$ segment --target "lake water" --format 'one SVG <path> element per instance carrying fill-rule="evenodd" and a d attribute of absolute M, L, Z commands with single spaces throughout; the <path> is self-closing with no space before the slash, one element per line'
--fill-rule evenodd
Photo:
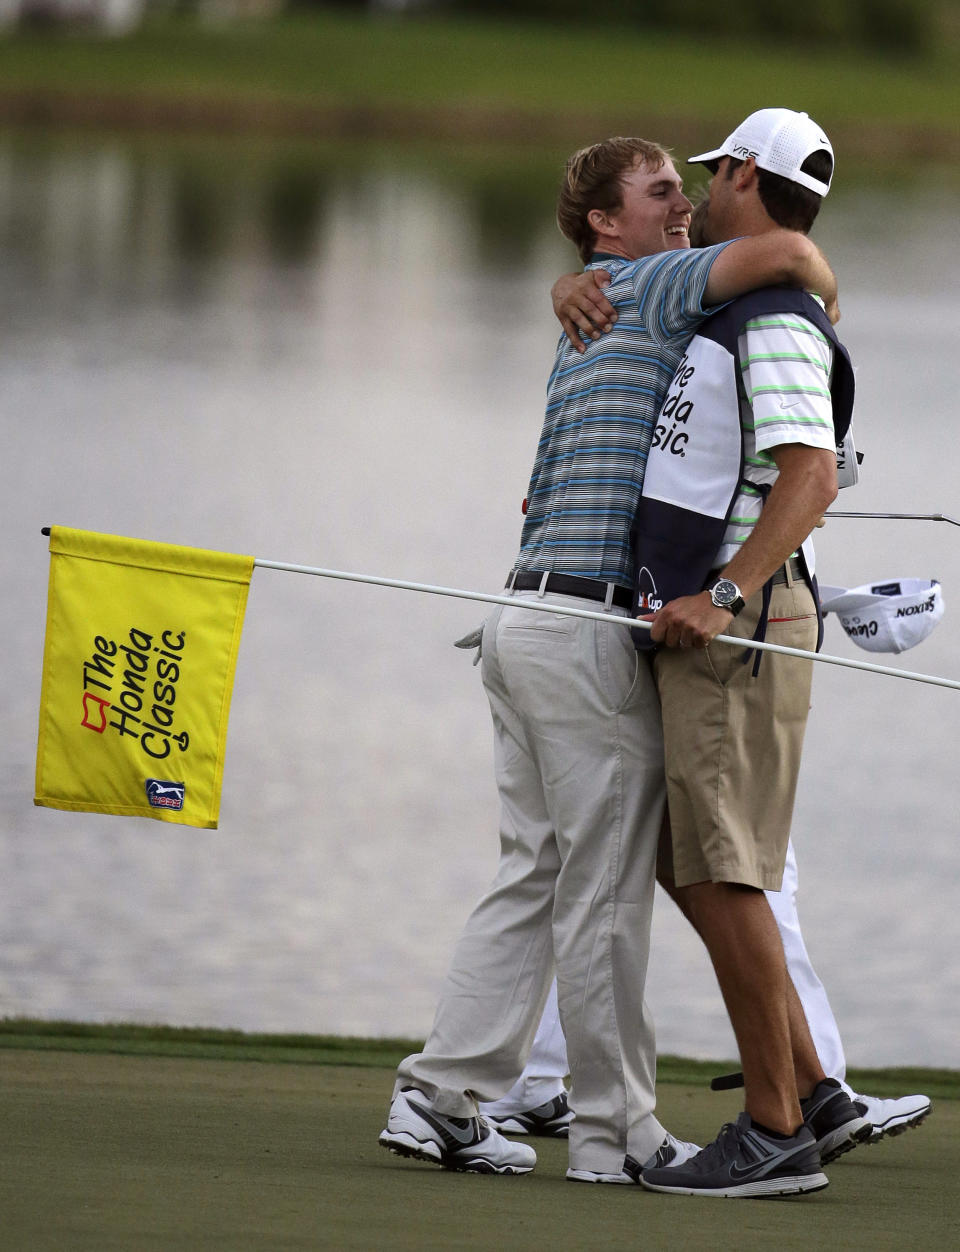
<path fill-rule="evenodd" d="M 0 765 L 0 1014 L 422 1037 L 458 930 L 495 867 L 497 816 L 488 714 L 477 670 L 450 643 L 481 620 L 481 605 L 258 569 L 254 575 L 234 694 L 219 830 L 33 808 L 33 772 L 48 559 L 40 527 L 52 523 L 496 593 L 513 561 L 556 331 L 546 294 L 553 278 L 576 262 L 551 223 L 560 154 L 488 161 L 452 154 L 264 144 L 0 134 L 0 327 L 2 334 L 3 596 L 0 600 L 5 748 Z M 838 1014 L 851 1063 L 960 1065 L 957 755 L 960 696 L 949 690 L 819 666 L 795 828 L 807 943 Z M 842 168 L 815 234 L 841 275 L 842 332 L 858 367 L 858 443 L 866 455 L 862 480 L 838 508 L 960 514 L 954 410 L 960 259 L 944 238 L 960 207 L 958 187 L 925 179 L 844 186 Z M 820 577 L 847 586 L 901 575 L 942 579 L 947 616 L 928 641 L 889 664 L 960 678 L 953 626 L 960 564 L 960 530 L 944 523 L 834 520 L 819 534 Z M 661 1051 L 711 1056 L 736 1054 L 705 954 L 668 903 L 659 904 L 650 987 Z M 867 658 L 828 620 L 826 652 Z"/>

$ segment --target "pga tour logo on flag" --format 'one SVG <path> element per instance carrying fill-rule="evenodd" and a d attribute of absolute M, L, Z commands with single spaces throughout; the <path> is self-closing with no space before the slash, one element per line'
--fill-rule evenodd
<path fill-rule="evenodd" d="M 185 794 L 185 783 L 148 778 L 145 782 L 145 788 L 148 801 L 151 807 L 178 810 L 183 810 Z"/>

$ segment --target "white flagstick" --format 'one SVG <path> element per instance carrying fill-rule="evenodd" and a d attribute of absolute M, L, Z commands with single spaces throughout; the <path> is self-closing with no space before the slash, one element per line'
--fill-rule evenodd
<path fill-rule="evenodd" d="M 254 566 L 414 591 L 577 617 L 650 630 L 651 624 L 626 616 L 572 608 L 554 603 L 436 586 L 394 579 L 260 559 L 254 559 Z M 816 653 L 762 641 L 754 641 L 717 634 L 715 641 L 772 652 L 952 689 L 960 690 L 960 681 L 933 676 L 820 653 Z"/>

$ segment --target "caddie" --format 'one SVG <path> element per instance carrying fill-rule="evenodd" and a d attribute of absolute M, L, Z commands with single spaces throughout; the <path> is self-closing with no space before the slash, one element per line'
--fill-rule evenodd
<path fill-rule="evenodd" d="M 786 966 L 780 935 L 765 893 L 781 887 L 810 695 L 812 662 L 749 649 L 760 638 L 810 651 L 819 646 L 821 623 L 809 535 L 837 493 L 837 447 L 850 425 L 854 390 L 852 366 L 821 306 L 806 293 L 773 289 L 736 300 L 701 328 L 681 361 L 655 430 L 633 533 L 640 611 L 652 616 L 651 644 L 660 645 L 653 664 L 663 713 L 670 832 L 661 849 L 660 877 L 700 933 L 710 954 L 739 1047 L 745 1086 L 745 1112 L 708 1147 L 675 1170 L 645 1170 L 644 1187 L 687 1194 L 766 1195 L 817 1190 L 828 1183 L 821 1165 L 868 1137 L 872 1130 L 835 1079 L 825 1077 Z M 821 128 L 805 114 L 775 107 L 750 114 L 717 149 L 690 158 L 713 172 L 701 222 L 705 241 L 766 234 L 783 226 L 808 232 L 833 179 L 833 149 Z M 745 648 L 712 642 L 717 634 L 741 637 Z"/>

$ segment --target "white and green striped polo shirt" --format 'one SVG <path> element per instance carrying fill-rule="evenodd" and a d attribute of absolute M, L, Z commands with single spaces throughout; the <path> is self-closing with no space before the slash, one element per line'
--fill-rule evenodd
<path fill-rule="evenodd" d="M 762 509 L 762 485 L 771 485 L 779 475 L 770 450 L 785 444 L 802 444 L 835 452 L 836 445 L 830 387 L 834 350 L 825 335 L 807 319 L 793 312 L 759 315 L 746 323 L 738 338 L 739 377 L 738 390 L 744 441 L 745 479 L 732 510 L 716 566 L 724 566 L 748 538 Z"/>
<path fill-rule="evenodd" d="M 578 353 L 561 337 L 548 385 L 546 414 L 527 494 L 527 509 L 516 566 L 518 570 L 554 571 L 612 581 L 631 588 L 635 579 L 628 535 L 638 502 L 652 431 L 670 382 L 690 337 L 709 311 L 702 304 L 710 269 L 725 244 L 703 249 L 672 251 L 633 261 L 612 257 L 594 258 L 591 268 L 604 267 L 614 278 L 605 293 L 619 314 L 613 330 Z"/>

